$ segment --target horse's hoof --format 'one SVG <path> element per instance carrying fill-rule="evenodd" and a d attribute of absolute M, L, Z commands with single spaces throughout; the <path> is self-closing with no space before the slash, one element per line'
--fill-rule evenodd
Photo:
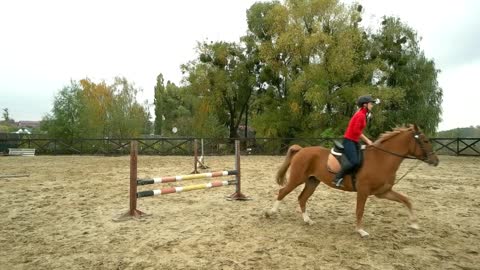
<path fill-rule="evenodd" d="M 360 229 L 356 231 L 361 235 L 362 238 L 367 238 L 369 237 L 369 233 L 363 230 L 364 229 Z"/>
<path fill-rule="evenodd" d="M 417 223 L 414 223 L 410 224 L 407 226 L 415 230 L 419 230 L 420 228 L 418 224 Z"/>
<path fill-rule="evenodd" d="M 305 225 L 306 224 L 311 226 L 315 224 L 316 223 L 312 220 L 309 220 L 305 221 Z"/>
<path fill-rule="evenodd" d="M 310 225 L 314 225 L 315 223 L 309 216 L 304 213 L 305 214 L 301 214 L 303 215 L 303 219 L 306 224 Z"/>
<path fill-rule="evenodd" d="M 264 216 L 267 218 L 269 218 L 273 216 L 275 212 L 274 212 L 270 210 L 265 210 L 264 212 Z"/>

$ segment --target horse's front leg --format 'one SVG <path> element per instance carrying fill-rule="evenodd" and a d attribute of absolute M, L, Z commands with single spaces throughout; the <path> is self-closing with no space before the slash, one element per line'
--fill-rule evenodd
<path fill-rule="evenodd" d="M 406 196 L 392 190 L 390 190 L 386 192 L 381 194 L 379 194 L 375 195 L 379 198 L 387 199 L 393 201 L 399 202 L 403 204 L 408 208 L 409 212 L 409 216 L 410 222 L 409 227 L 410 227 L 417 230 L 419 229 L 419 227 L 415 213 L 414 213 L 412 205 L 410 201 Z"/>
<path fill-rule="evenodd" d="M 362 224 L 362 219 L 363 217 L 365 204 L 368 197 L 368 194 L 367 194 L 360 191 L 357 193 L 356 216 L 356 230 L 361 236 L 362 237 L 368 237 L 369 233 L 364 230 Z"/>

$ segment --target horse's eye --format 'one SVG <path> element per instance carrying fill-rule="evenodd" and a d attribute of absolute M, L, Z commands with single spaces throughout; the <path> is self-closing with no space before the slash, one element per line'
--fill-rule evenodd
<path fill-rule="evenodd" d="M 429 141 L 427 140 L 422 141 L 425 143 L 429 143 Z"/>

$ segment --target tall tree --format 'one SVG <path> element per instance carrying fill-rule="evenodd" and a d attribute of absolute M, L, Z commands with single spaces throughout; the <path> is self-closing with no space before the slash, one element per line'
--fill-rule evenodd
<path fill-rule="evenodd" d="M 113 103 L 113 93 L 104 80 L 99 83 L 96 83 L 87 78 L 80 80 L 80 82 L 82 89 L 81 101 L 83 106 L 82 109 L 81 120 L 83 132 L 86 136 L 101 137 L 99 138 L 109 137 L 110 130 L 109 124 L 109 112 L 111 111 Z"/>
<path fill-rule="evenodd" d="M 387 101 L 373 109 L 379 112 L 373 120 L 374 124 L 368 129 L 372 136 L 402 123 L 415 122 L 431 133 L 440 120 L 440 106 L 442 94 L 437 82 L 437 72 L 433 61 L 427 59 L 419 49 L 416 34 L 413 30 L 393 18 L 385 19 L 379 32 L 372 33 L 361 26 L 363 7 L 357 4 L 344 5 L 335 0 L 286 0 L 283 5 L 278 2 L 256 3 L 247 11 L 248 34 L 243 39 L 258 57 L 255 69 L 259 85 L 256 97 L 252 107 L 255 126 L 261 135 L 285 137 L 333 135 L 339 136 L 344 130 L 350 117 L 356 111 L 355 100 L 359 95 L 372 94 Z M 428 102 L 434 105 L 429 107 Z"/>
<path fill-rule="evenodd" d="M 417 124 L 430 134 L 434 134 L 441 119 L 441 104 L 443 95 L 443 91 L 438 85 L 437 77 L 439 72 L 435 67 L 434 61 L 426 58 L 422 50 L 420 49 L 417 34 L 413 29 L 401 22 L 400 18 L 390 17 L 384 17 L 380 31 L 372 35 L 373 40 L 375 43 L 371 54 L 378 58 L 382 61 L 383 65 L 381 69 L 378 85 L 392 90 L 393 94 L 384 107 L 386 118 L 384 123 L 375 125 L 379 128 L 384 130 L 400 124 L 411 123 Z"/>
<path fill-rule="evenodd" d="M 162 97 L 163 111 L 163 115 L 165 119 L 163 122 L 164 130 L 164 134 L 175 136 L 194 136 L 192 117 L 194 113 L 192 101 L 192 97 L 187 93 L 186 89 L 182 87 L 178 87 L 173 83 L 168 80 L 165 87 L 165 91 Z"/>
<path fill-rule="evenodd" d="M 114 83 L 108 87 L 111 89 L 113 96 L 113 102 L 108 117 L 109 136 L 117 138 L 134 137 L 144 134 L 149 134 L 151 129 L 150 124 L 150 114 L 148 108 L 148 104 L 146 103 L 142 105 L 138 103 L 136 97 L 140 89 L 138 89 L 125 78 L 118 77 L 114 79 Z"/>
<path fill-rule="evenodd" d="M 376 67 L 377 63 L 370 61 L 366 49 L 368 42 L 358 24 L 361 19 L 361 9 L 353 5 L 348 7 L 331 0 L 288 0 L 283 5 L 277 2 L 269 3 L 255 3 L 247 13 L 250 39 L 256 40 L 260 57 L 258 77 L 265 90 L 260 89 L 256 103 L 256 127 L 260 129 L 260 133 L 270 136 L 290 137 L 320 135 L 333 126 L 339 134 L 354 109 L 354 96 L 374 90 L 371 82 L 372 72 Z"/>
<path fill-rule="evenodd" d="M 255 81 L 246 57 L 244 53 L 245 49 L 234 43 L 218 42 L 210 44 L 202 43 L 198 45 L 198 59 L 182 67 L 187 74 L 187 80 L 196 95 L 202 97 L 201 109 L 204 115 L 212 113 L 216 115 L 218 121 L 228 127 L 230 139 L 238 137 L 237 130 L 245 116 L 248 104 L 251 97 Z"/>
<path fill-rule="evenodd" d="M 96 83 L 88 79 L 81 80 L 80 83 L 72 81 L 70 86 L 66 86 L 56 95 L 52 112 L 44 117 L 41 123 L 41 129 L 47 131 L 49 135 L 57 138 L 70 139 L 81 137 L 85 137 L 104 138 L 108 137 L 123 138 L 149 133 L 149 114 L 147 104 L 141 105 L 136 100 L 136 96 L 139 90 L 132 85 L 124 78 L 115 78 L 113 85 L 108 85 L 103 81 Z"/>
<path fill-rule="evenodd" d="M 155 110 L 154 108 L 155 115 L 154 130 L 154 134 L 161 135 L 163 135 L 162 128 L 162 123 L 165 119 L 164 105 L 164 101 L 163 99 L 165 94 L 165 90 L 163 74 L 159 74 L 157 77 L 156 84 L 154 88 L 154 102 Z"/>
<path fill-rule="evenodd" d="M 46 132 L 51 136 L 55 138 L 61 138 L 71 140 L 77 137 L 81 137 L 82 130 L 81 125 L 81 112 L 83 106 L 81 100 L 81 87 L 77 82 L 72 80 L 69 85 L 62 88 L 55 97 L 51 114 L 48 114 L 42 119 L 40 129 Z"/>
<path fill-rule="evenodd" d="M 3 117 L 4 121 L 8 122 L 9 121 L 10 121 L 9 113 L 9 109 L 7 108 L 3 108 Z"/>
<path fill-rule="evenodd" d="M 9 109 L 7 108 L 3 108 L 3 117 L 4 121 L 2 123 L 0 120 L 0 132 L 11 132 L 16 130 L 17 128 L 17 126 L 15 124 L 15 120 L 11 118 L 10 119 Z"/>

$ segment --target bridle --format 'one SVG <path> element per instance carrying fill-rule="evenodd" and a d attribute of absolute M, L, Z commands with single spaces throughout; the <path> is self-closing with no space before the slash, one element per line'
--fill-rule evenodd
<path fill-rule="evenodd" d="M 379 147 L 372 144 L 373 147 L 379 150 L 397 157 L 402 158 L 408 159 L 412 159 L 429 163 L 430 157 L 435 154 L 434 153 L 433 151 L 429 152 L 427 152 L 425 147 L 423 143 L 420 138 L 421 133 L 418 131 L 414 131 L 413 136 L 415 140 L 415 146 L 414 152 L 415 154 L 417 145 L 419 146 L 423 153 L 423 157 L 422 159 L 414 156 L 404 155 L 399 154 Z M 414 170 L 420 163 L 421 162 L 416 162 L 416 164 L 414 165 L 405 172 L 401 177 L 396 179 L 394 183 L 395 184 L 396 184 L 401 180 L 410 172 Z"/>
<path fill-rule="evenodd" d="M 393 152 L 382 148 L 372 144 L 371 146 L 379 150 L 392 155 L 400 158 L 421 160 L 428 163 L 428 160 L 429 162 L 431 156 L 434 155 L 434 151 L 427 152 L 427 151 L 423 143 L 420 138 L 421 132 L 417 131 L 416 130 L 413 134 L 416 143 L 414 152 L 416 152 L 416 148 L 418 144 L 423 153 L 423 158 L 419 158 L 414 156 L 408 155 L 404 155 L 396 153 Z"/>

